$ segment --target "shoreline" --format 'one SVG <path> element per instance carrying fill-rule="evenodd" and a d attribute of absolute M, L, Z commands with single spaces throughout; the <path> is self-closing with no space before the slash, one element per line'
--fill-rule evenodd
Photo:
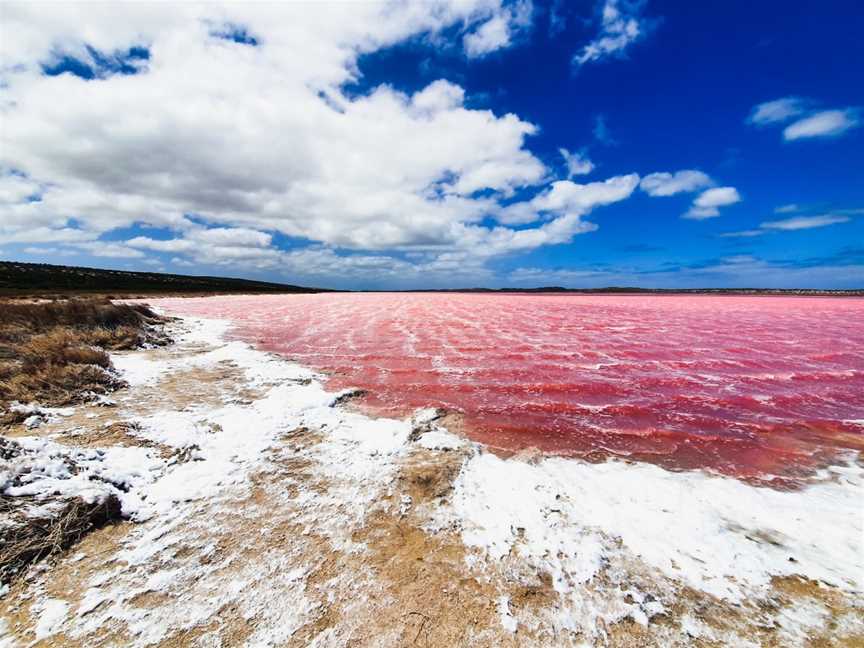
<path fill-rule="evenodd" d="M 805 645 L 810 639 L 864 641 L 864 610 L 853 602 L 862 591 L 859 516 L 864 479 L 860 458 L 826 471 L 824 482 L 793 493 L 770 491 L 699 471 L 672 473 L 654 466 L 612 460 L 597 464 L 557 457 L 503 459 L 442 427 L 433 411 L 419 410 L 408 420 L 373 418 L 338 404 L 347 391 L 327 393 L 316 372 L 225 336 L 229 325 L 223 321 L 181 318 L 175 326 L 185 330 L 170 347 L 112 354 L 115 366 L 131 386 L 112 395 L 117 407 L 77 406 L 75 412 L 34 430 L 47 445 L 109 447 L 100 463 L 125 455 L 152 466 L 120 496 L 128 522 L 98 530 L 56 560 L 37 567 L 0 600 L 0 643 L 43 641 L 40 645 L 84 645 L 104 632 L 131 645 L 152 645 L 173 637 L 200 638 L 292 645 L 341 645 L 349 639 L 395 643 L 425 634 L 431 646 L 461 641 L 475 645 L 688 645 L 694 641 L 736 643 L 755 635 L 761 645 Z M 87 434 L 117 420 L 138 426 L 110 444 Z M 71 584 L 62 592 L 54 587 L 58 574 Z M 230 607 L 234 621 L 213 624 Z M 96 560 L 97 548 L 113 558 Z"/>

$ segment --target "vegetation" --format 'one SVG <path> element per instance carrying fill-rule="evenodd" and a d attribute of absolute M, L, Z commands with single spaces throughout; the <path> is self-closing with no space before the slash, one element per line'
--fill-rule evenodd
<path fill-rule="evenodd" d="M 228 278 L 110 270 L 55 265 L 0 261 L 0 294 L 9 296 L 24 295 L 80 294 L 84 293 L 136 295 L 167 294 L 259 293 L 307 293 L 324 292 L 319 289 L 284 284 Z"/>
<path fill-rule="evenodd" d="M 32 497 L 20 496 L 12 497 L 0 492 L 0 517 L 4 522 L 0 527 L 0 585 L 6 585 L 24 573 L 28 566 L 41 560 L 60 553 L 74 544 L 90 531 L 121 518 L 121 505 L 116 497 L 110 496 L 97 501 L 87 502 L 78 497 L 68 499 L 52 498 L 50 505 L 58 509 L 35 516 L 27 512 L 30 505 L 44 505 L 45 502 Z M 22 446 L 13 440 L 0 436 L 0 462 L 11 463 L 23 455 Z M 75 471 L 77 467 L 70 462 L 69 469 Z"/>
<path fill-rule="evenodd" d="M 144 304 L 116 304 L 106 299 L 72 299 L 56 301 L 0 301 L 0 427 L 17 423 L 26 418 L 26 413 L 12 408 L 13 402 L 27 403 L 35 401 L 48 406 L 63 406 L 79 401 L 86 395 L 111 391 L 122 382 L 110 371 L 110 359 L 106 351 L 136 348 L 146 344 L 157 344 L 166 341 L 154 326 L 163 320 Z"/>

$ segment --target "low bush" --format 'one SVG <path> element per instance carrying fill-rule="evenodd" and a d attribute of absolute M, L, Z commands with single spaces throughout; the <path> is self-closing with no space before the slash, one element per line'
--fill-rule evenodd
<path fill-rule="evenodd" d="M 70 299 L 69 300 L 26 302 L 9 300 L 0 302 L 0 408 L 0 426 L 6 426 L 23 421 L 27 413 L 10 410 L 11 402 L 18 401 L 24 403 L 35 401 L 48 406 L 63 406 L 79 401 L 86 393 L 105 393 L 117 388 L 122 382 L 111 372 L 110 358 L 106 350 L 128 350 L 149 343 L 158 344 L 167 341 L 153 326 L 164 321 L 145 304 L 117 304 L 105 299 Z"/>

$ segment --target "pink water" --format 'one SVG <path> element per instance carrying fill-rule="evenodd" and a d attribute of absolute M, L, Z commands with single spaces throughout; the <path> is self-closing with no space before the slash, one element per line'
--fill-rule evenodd
<path fill-rule="evenodd" d="M 418 407 L 437 406 L 461 413 L 472 438 L 510 452 L 531 446 L 547 452 L 601 459 L 613 454 L 677 469 L 706 468 L 749 480 L 777 476 L 792 484 L 845 449 L 864 450 L 864 300 L 848 298 L 693 296 L 604 296 L 429 294 L 336 294 L 322 295 L 254 296 L 164 300 L 158 303 L 172 312 L 231 319 L 236 337 L 329 373 L 329 388 L 361 387 L 370 391 L 363 404 L 376 413 L 402 415 Z"/>

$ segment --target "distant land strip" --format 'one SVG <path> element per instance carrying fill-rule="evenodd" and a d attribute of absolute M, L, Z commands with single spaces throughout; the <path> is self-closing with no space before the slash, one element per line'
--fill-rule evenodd
<path fill-rule="evenodd" d="M 864 296 L 864 289 L 827 289 L 771 288 L 649 288 L 618 286 L 614 286 L 595 288 L 568 288 L 557 286 L 530 288 L 496 288 L 426 289 L 411 290 L 402 292 L 435 292 L 468 293 L 541 293 L 592 294 L 657 294 L 664 295 L 697 294 L 714 295 L 718 294 L 741 295 L 834 296 L 843 296 L 860 297 Z"/>
<path fill-rule="evenodd" d="M 4 261 L 0 261 L 0 295 L 13 296 L 64 294 L 115 294 L 119 296 L 165 294 L 203 295 L 214 294 L 298 293 L 303 294 L 334 292 L 351 292 L 235 278 L 113 270 L 71 266 Z M 503 293 L 620 294 L 693 294 L 840 296 L 864 297 L 864 288 L 840 290 L 816 289 L 722 288 L 643 288 L 635 287 L 565 288 L 558 285 L 532 288 L 481 288 L 421 289 L 402 291 L 372 291 L 368 292 Z"/>
<path fill-rule="evenodd" d="M 195 276 L 161 273 L 112 270 L 70 266 L 0 261 L 0 295 L 41 295 L 79 293 L 129 295 L 178 294 L 294 293 L 308 293 L 331 292 L 324 289 L 244 279 L 205 276 Z"/>

